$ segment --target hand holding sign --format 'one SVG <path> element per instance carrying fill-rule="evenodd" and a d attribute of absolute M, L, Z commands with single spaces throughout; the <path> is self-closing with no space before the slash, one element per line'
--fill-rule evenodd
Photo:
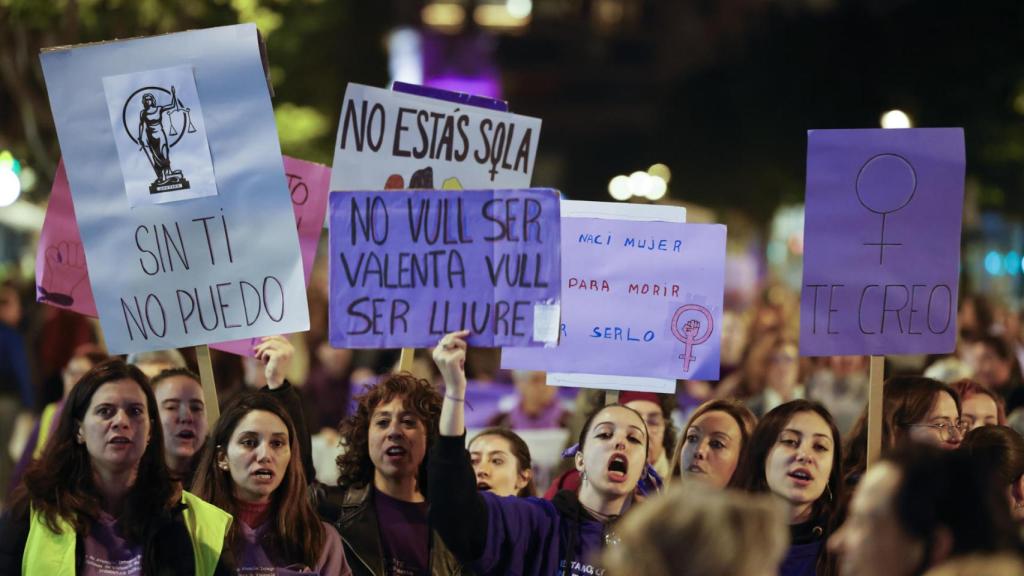
<path fill-rule="evenodd" d="M 280 335 L 276 335 L 262 338 L 259 344 L 253 347 L 254 356 L 265 365 L 264 373 L 268 387 L 273 390 L 279 388 L 283 385 L 295 351 L 294 347 L 287 339 Z"/>

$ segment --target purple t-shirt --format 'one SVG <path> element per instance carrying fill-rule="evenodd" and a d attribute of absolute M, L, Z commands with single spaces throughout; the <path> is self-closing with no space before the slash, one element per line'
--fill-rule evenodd
<path fill-rule="evenodd" d="M 242 540 L 242 547 L 235 556 L 238 566 L 236 573 L 240 576 L 307 576 L 351 576 L 351 570 L 345 559 L 342 545 L 339 534 L 331 525 L 324 523 L 326 539 L 323 550 L 316 566 L 311 568 L 300 564 L 285 564 L 274 550 L 268 550 L 261 544 L 267 531 L 271 528 L 271 523 L 267 522 L 256 528 L 251 528 L 243 521 L 237 522 Z"/>
<path fill-rule="evenodd" d="M 427 576 L 429 572 L 430 529 L 427 518 L 428 504 L 406 502 L 392 498 L 374 489 L 374 503 L 377 514 L 382 546 L 385 576 Z"/>
<path fill-rule="evenodd" d="M 133 545 L 122 536 L 116 519 L 101 511 L 100 518 L 92 523 L 89 534 L 84 541 L 84 558 L 82 575 L 87 576 L 142 576 L 142 545 Z"/>
<path fill-rule="evenodd" d="M 572 565 L 566 572 L 565 559 L 559 559 L 560 573 L 569 576 L 593 576 L 603 574 L 602 570 L 592 563 L 596 560 L 601 551 L 603 540 L 603 526 L 600 522 L 592 521 L 582 521 L 577 535 L 576 548 Z"/>

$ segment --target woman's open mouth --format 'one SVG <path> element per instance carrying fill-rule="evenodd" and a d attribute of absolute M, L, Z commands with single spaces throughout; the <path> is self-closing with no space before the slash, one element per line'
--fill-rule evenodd
<path fill-rule="evenodd" d="M 614 454 L 611 458 L 608 465 L 608 477 L 612 482 L 621 483 L 626 481 L 629 465 L 628 459 L 622 454 Z"/>

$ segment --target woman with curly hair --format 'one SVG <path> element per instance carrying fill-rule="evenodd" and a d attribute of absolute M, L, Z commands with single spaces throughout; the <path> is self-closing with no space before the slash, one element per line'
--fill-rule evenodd
<path fill-rule="evenodd" d="M 463 570 L 428 523 L 426 492 L 426 457 L 429 446 L 437 436 L 442 397 L 429 382 L 406 373 L 387 375 L 355 399 L 357 404 L 354 413 L 342 422 L 340 431 L 344 453 L 336 459 L 339 467 L 338 486 L 327 488 L 319 507 L 320 516 L 334 525 L 341 534 L 350 566 L 355 576 L 404 574 L 459 575 Z"/>

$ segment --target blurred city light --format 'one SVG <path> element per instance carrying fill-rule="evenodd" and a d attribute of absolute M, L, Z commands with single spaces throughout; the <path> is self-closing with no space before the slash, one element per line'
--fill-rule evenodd
<path fill-rule="evenodd" d="M 1015 251 L 1010 250 L 1005 257 L 1005 267 L 1008 274 L 1012 276 L 1015 276 L 1022 272 L 1020 264 L 1020 255 Z"/>
<path fill-rule="evenodd" d="M 999 253 L 993 250 L 988 252 L 985 258 L 984 263 L 985 269 L 988 274 L 995 276 L 1001 276 L 1003 272 L 1003 259 Z"/>
<path fill-rule="evenodd" d="M 29 191 L 33 190 L 38 180 L 36 173 L 31 167 L 24 167 L 18 175 L 21 183 L 21 187 L 22 191 Z"/>
<path fill-rule="evenodd" d="M 423 84 L 423 77 L 422 46 L 420 32 L 410 27 L 404 27 L 393 30 L 389 35 L 387 43 L 388 47 L 389 69 L 391 80 L 413 84 Z"/>
<path fill-rule="evenodd" d="M 11 170 L 16 175 L 20 173 L 21 169 L 20 163 L 16 160 L 11 152 L 7 150 L 0 152 L 0 169 L 4 169 Z"/>
<path fill-rule="evenodd" d="M 21 171 L 20 163 L 16 160 L 11 152 L 7 150 L 3 150 L 0 154 L 0 207 L 4 207 L 9 206 L 15 202 L 20 195 L 22 188 L 22 184 L 19 175 Z"/>
<path fill-rule="evenodd" d="M 644 171 L 636 171 L 629 175 L 629 184 L 632 195 L 640 197 L 647 197 L 649 193 L 650 189 L 649 181 L 652 177 Z"/>
<path fill-rule="evenodd" d="M 610 180 L 608 190 L 613 199 L 620 201 L 627 201 L 632 195 L 630 188 L 629 177 L 622 175 L 618 175 Z"/>
<path fill-rule="evenodd" d="M 671 171 L 668 166 L 662 163 L 656 163 L 648 168 L 647 173 L 660 178 L 667 184 L 671 181 Z"/>
<path fill-rule="evenodd" d="M 1015 111 L 1019 114 L 1024 115 L 1024 92 L 1020 92 L 1015 96 L 1013 103 L 1013 107 Z"/>
<path fill-rule="evenodd" d="M 459 30 L 465 21 L 466 15 L 464 7 L 460 4 L 452 2 L 433 2 L 423 7 L 421 11 L 421 20 L 425 25 L 443 32 L 455 32 Z"/>
<path fill-rule="evenodd" d="M 14 203 L 20 195 L 21 191 L 21 183 L 17 174 L 9 167 L 0 167 L 0 207 L 7 207 Z"/>
<path fill-rule="evenodd" d="M 516 4 L 517 12 L 522 13 L 521 2 L 510 2 L 506 4 L 489 4 L 485 3 L 477 5 L 473 13 L 474 20 L 480 27 L 510 30 L 525 27 L 530 21 L 530 13 L 532 9 L 532 2 L 529 10 L 522 16 L 515 15 L 510 8 L 510 4 Z"/>
<path fill-rule="evenodd" d="M 665 180 L 656 176 L 650 176 L 648 182 L 649 188 L 646 197 L 651 200 L 656 201 L 664 197 L 667 193 L 667 184 Z"/>
<path fill-rule="evenodd" d="M 533 8 L 532 1 L 530 0 L 507 0 L 506 4 L 506 8 L 508 12 L 512 17 L 521 19 L 530 16 Z"/>
<path fill-rule="evenodd" d="M 897 109 L 896 109 L 885 112 L 881 117 L 880 122 L 882 128 L 911 128 L 913 124 L 910 117 L 904 112 Z"/>
<path fill-rule="evenodd" d="M 668 181 L 671 177 L 671 172 L 667 166 L 659 163 L 651 166 L 647 171 L 635 171 L 628 176 L 624 175 L 615 176 L 609 183 L 609 193 L 615 200 L 626 201 L 633 197 L 645 198 L 652 201 L 656 201 L 665 197 L 668 191 Z"/>

